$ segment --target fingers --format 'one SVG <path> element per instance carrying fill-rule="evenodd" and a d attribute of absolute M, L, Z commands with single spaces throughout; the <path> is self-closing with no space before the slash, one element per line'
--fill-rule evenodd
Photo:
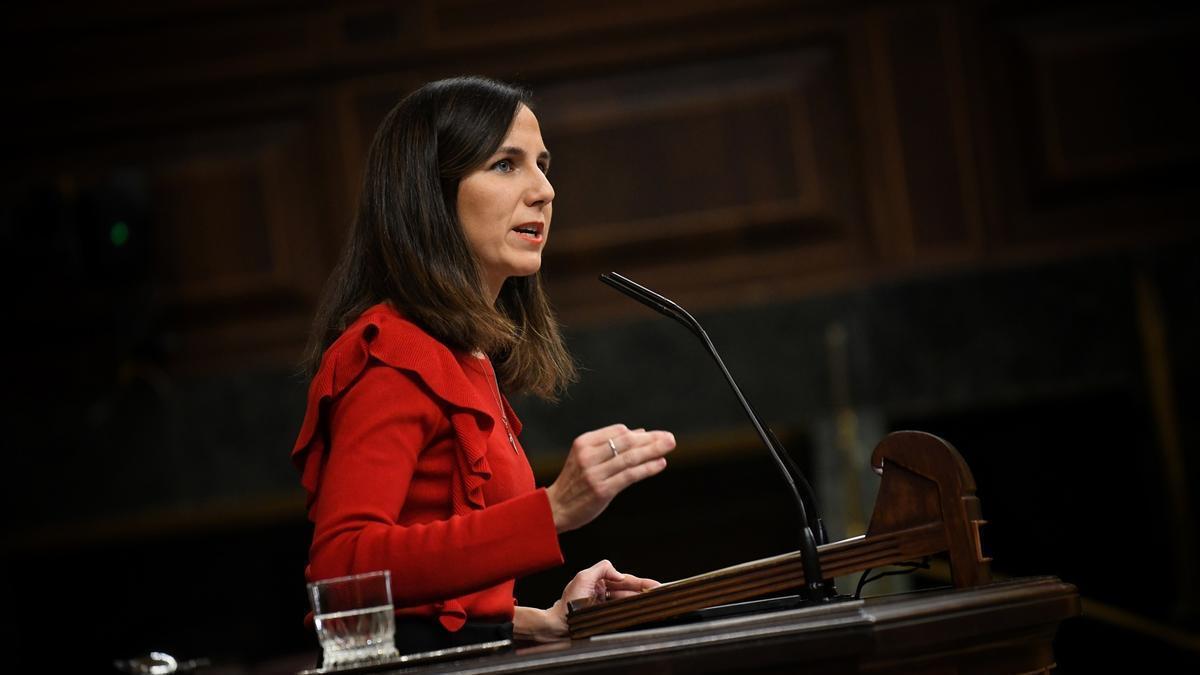
<path fill-rule="evenodd" d="M 668 434 L 666 438 L 660 439 L 651 445 L 640 447 L 620 455 L 600 467 L 596 467 L 597 471 L 609 473 L 602 481 L 608 492 L 615 495 L 634 483 L 655 475 L 665 469 L 667 462 L 663 456 L 674 449 L 674 439 Z"/>
<path fill-rule="evenodd" d="M 628 576 L 618 571 L 611 562 L 605 559 L 594 565 L 590 569 L 594 570 L 598 573 L 597 578 L 610 584 L 623 582 Z"/>
<path fill-rule="evenodd" d="M 600 599 L 616 599 L 633 596 L 662 584 L 652 579 L 641 578 L 634 575 L 621 573 L 607 560 L 602 560 L 591 567 L 578 573 L 570 586 L 576 587 L 573 595 L 587 595 Z M 579 593 L 585 589 L 587 593 Z"/>
<path fill-rule="evenodd" d="M 665 458 L 659 458 L 640 465 L 627 469 L 607 479 L 606 484 L 614 494 L 619 493 L 631 485 L 660 473 L 666 468 L 667 463 Z"/>
<path fill-rule="evenodd" d="M 576 576 L 576 580 L 585 584 L 595 584 L 602 581 L 609 582 L 620 582 L 625 576 L 616 570 L 610 561 L 606 559 L 600 561 L 588 568 L 579 572 Z"/>
<path fill-rule="evenodd" d="M 618 430 L 614 434 L 594 438 L 593 447 L 603 451 L 598 453 L 601 461 L 609 459 L 614 448 L 619 454 L 644 444 L 648 435 L 666 433 L 664 432 L 648 432 L 643 428 L 639 428 L 630 430 L 623 425 L 615 425 L 611 428 Z"/>
<path fill-rule="evenodd" d="M 610 593 L 617 591 L 627 591 L 635 593 L 639 593 L 645 590 L 661 585 L 659 582 L 649 579 L 640 578 L 630 574 L 625 574 L 623 579 L 618 581 L 612 580 L 605 582 Z"/>
<path fill-rule="evenodd" d="M 603 599 L 608 596 L 608 583 L 619 583 L 627 576 L 618 572 L 609 560 L 602 560 L 592 566 L 577 573 L 564 590 L 561 598 L 566 602 L 580 598 L 591 597 Z"/>
<path fill-rule="evenodd" d="M 576 444 L 588 447 L 597 447 L 602 446 L 607 449 L 607 439 L 614 438 L 630 431 L 626 425 L 622 424 L 614 424 L 602 428 L 587 432 L 579 436 L 576 440 Z"/>
<path fill-rule="evenodd" d="M 676 445 L 674 437 L 671 433 L 663 431 L 648 431 L 634 430 L 611 439 L 616 451 L 615 455 L 606 438 L 603 450 L 607 455 L 598 468 L 599 478 L 606 479 L 622 472 L 658 459 L 672 451 Z"/>

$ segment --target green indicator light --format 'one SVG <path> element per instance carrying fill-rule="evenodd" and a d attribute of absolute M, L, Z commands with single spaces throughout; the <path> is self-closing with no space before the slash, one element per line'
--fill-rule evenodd
<path fill-rule="evenodd" d="M 110 231 L 110 240 L 115 247 L 120 247 L 127 243 L 130 236 L 130 232 L 129 227 L 125 221 L 118 221 L 111 226 Z"/>

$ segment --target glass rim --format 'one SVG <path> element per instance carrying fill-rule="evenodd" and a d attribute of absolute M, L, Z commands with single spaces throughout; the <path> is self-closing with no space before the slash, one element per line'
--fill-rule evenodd
<path fill-rule="evenodd" d="M 377 570 L 374 571 L 316 580 L 307 583 L 307 586 L 311 589 L 321 585 L 373 578 L 381 576 L 387 578 L 390 591 L 390 570 Z"/>

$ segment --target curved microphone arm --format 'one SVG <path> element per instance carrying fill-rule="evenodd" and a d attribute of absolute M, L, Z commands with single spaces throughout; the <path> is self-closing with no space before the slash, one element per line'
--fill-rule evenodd
<path fill-rule="evenodd" d="M 816 501 L 811 486 L 745 397 L 718 353 L 710 338 L 696 319 L 688 312 L 671 300 L 615 272 L 600 274 L 600 280 L 608 285 L 683 325 L 703 342 L 709 354 L 717 364 L 760 438 L 767 448 L 789 487 L 797 505 L 802 527 L 802 548 L 806 583 L 811 600 L 828 600 L 823 590 L 824 582 L 816 549 L 817 545 L 826 543 L 826 533 L 816 506 Z M 811 523 L 816 523 L 815 534 Z"/>

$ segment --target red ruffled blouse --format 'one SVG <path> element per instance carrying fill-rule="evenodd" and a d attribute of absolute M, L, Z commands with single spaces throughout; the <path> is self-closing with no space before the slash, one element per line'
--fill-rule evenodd
<path fill-rule="evenodd" d="M 507 621 L 513 619 L 515 578 L 563 563 L 546 491 L 535 487 L 533 473 L 519 443 L 511 443 L 500 419 L 500 405 L 516 435 L 521 423 L 497 390 L 488 360 L 451 350 L 383 303 L 364 312 L 327 350 L 309 389 L 306 416 L 291 456 L 308 494 L 309 516 L 315 525 L 307 576 L 309 581 L 388 568 L 397 615 L 436 617 L 447 630 L 456 631 L 468 620 Z"/>

